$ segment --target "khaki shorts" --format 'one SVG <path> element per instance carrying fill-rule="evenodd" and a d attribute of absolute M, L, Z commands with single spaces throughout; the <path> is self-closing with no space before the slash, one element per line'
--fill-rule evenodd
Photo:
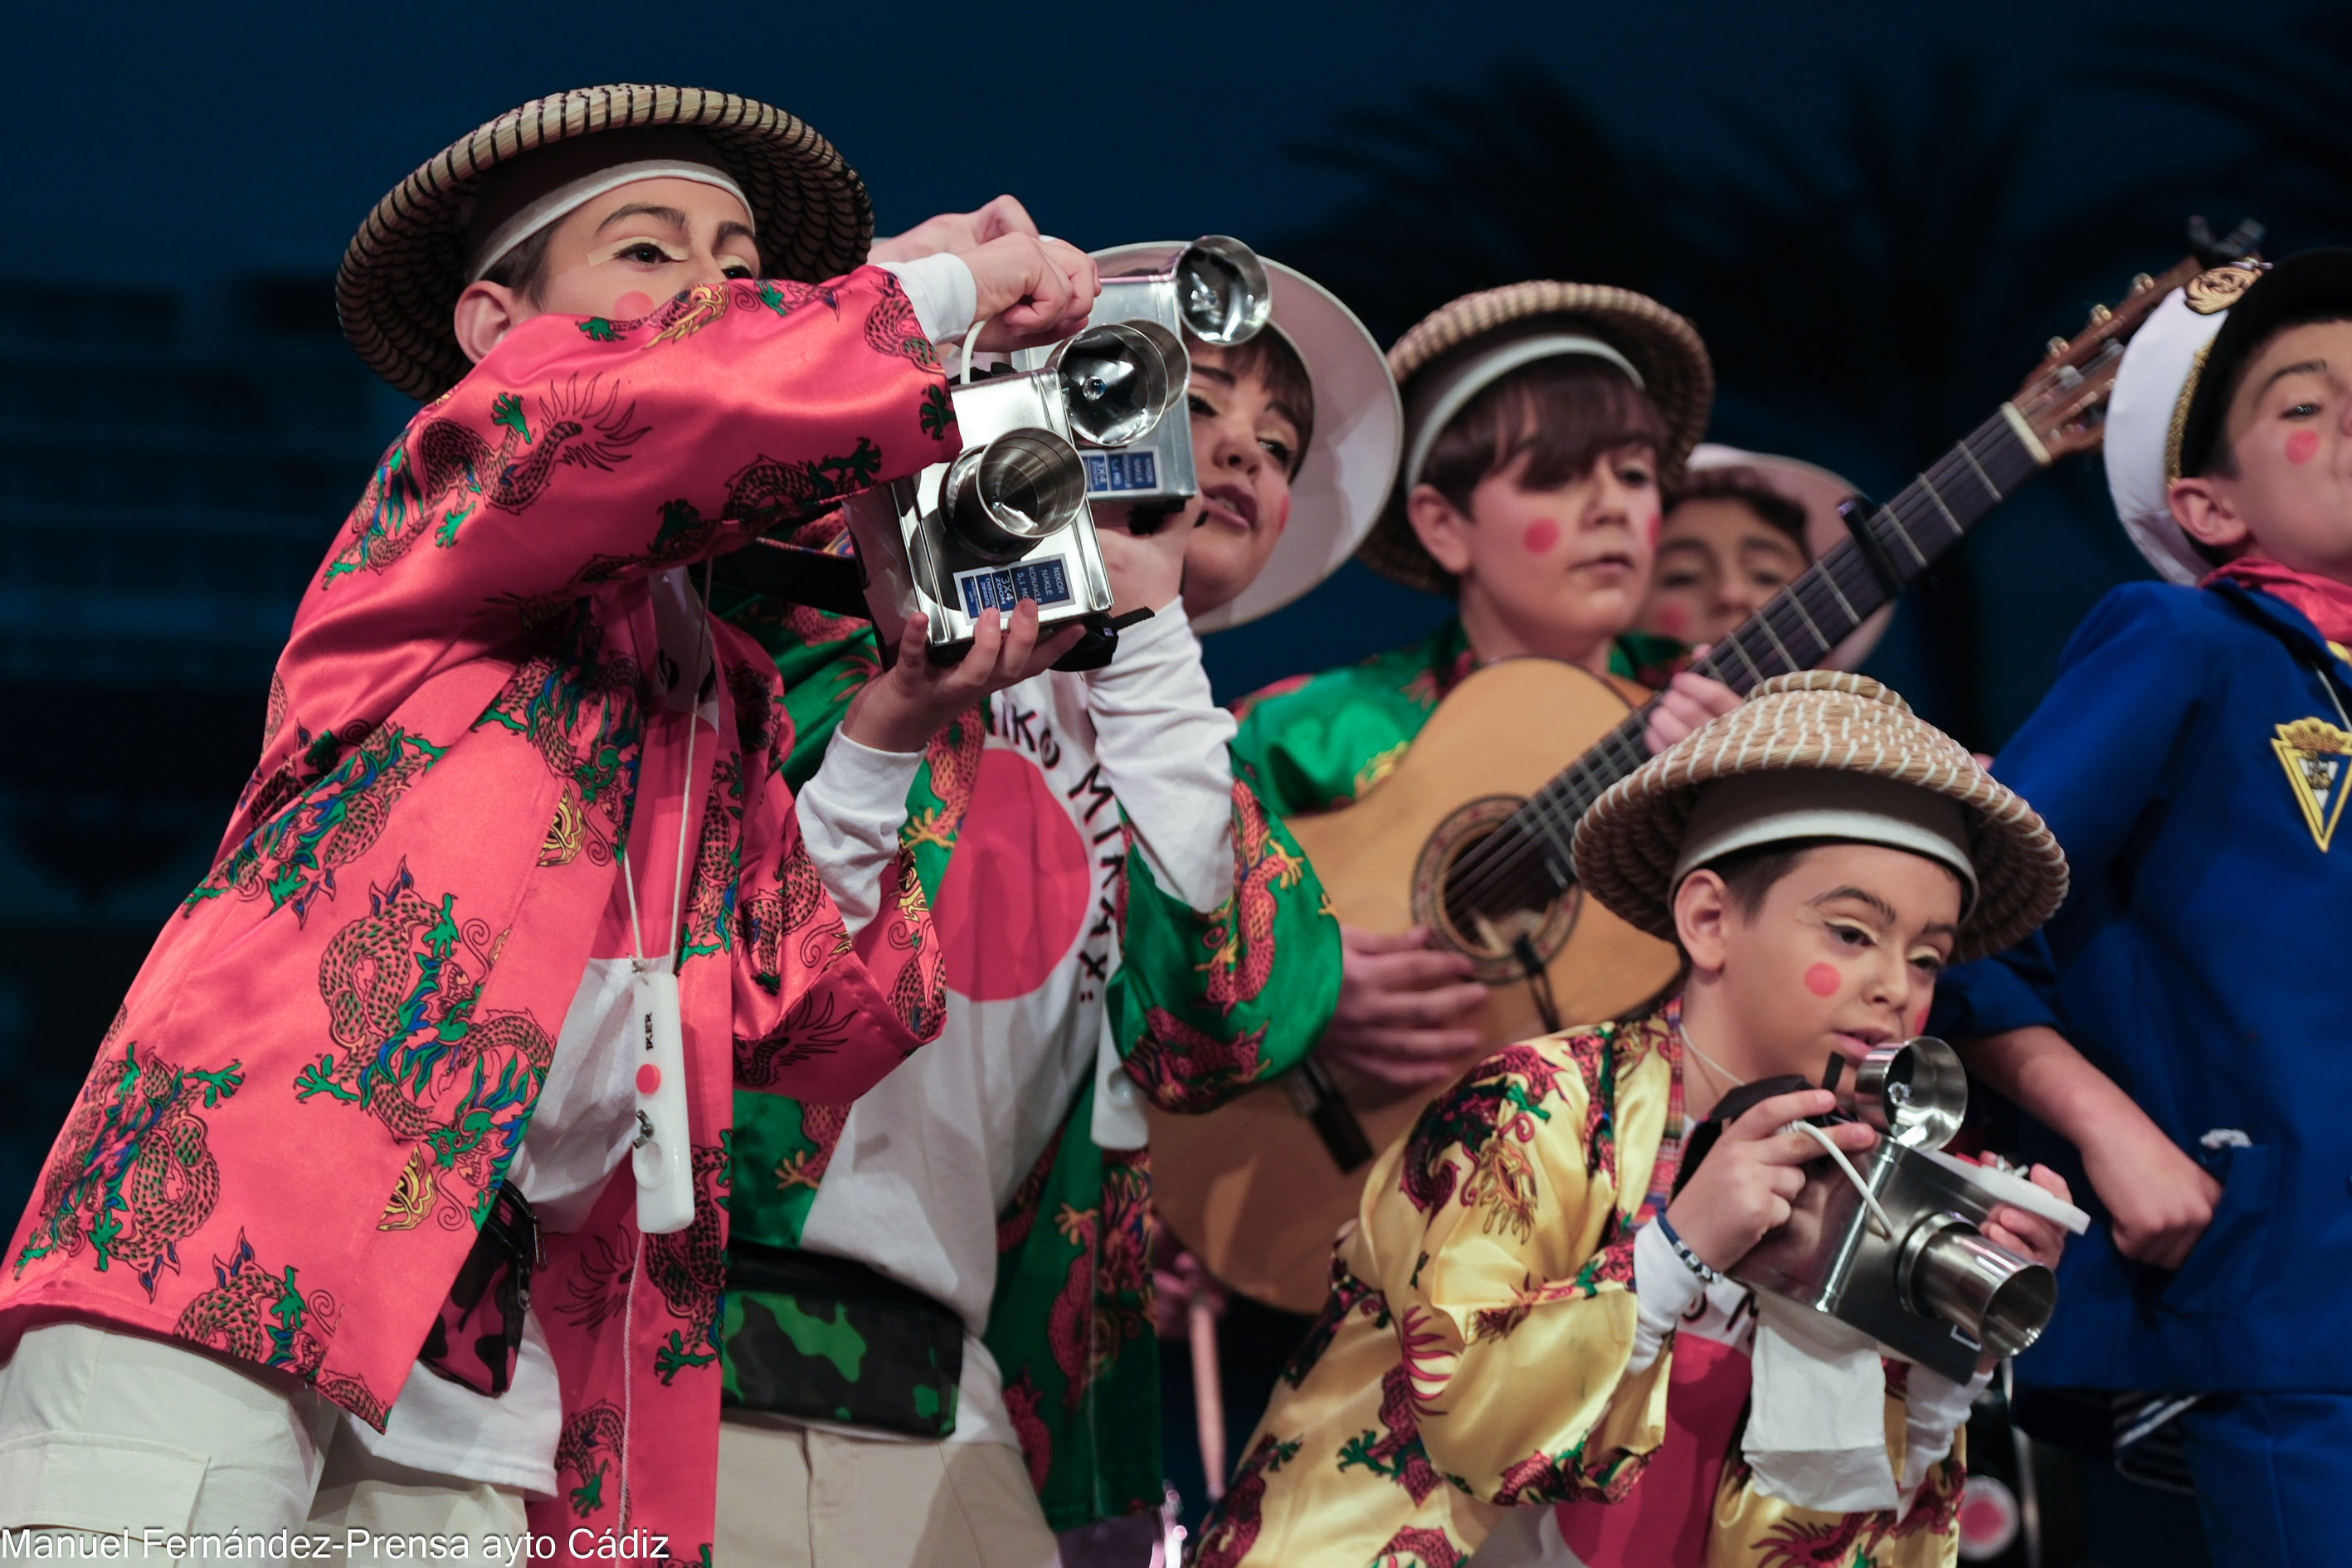
<path fill-rule="evenodd" d="M 341 1433 L 335 1407 L 308 1392 L 271 1383 L 214 1357 L 157 1339 L 69 1321 L 29 1330 L 0 1373 L 0 1529 L 131 1536 L 128 1561 L 171 1562 L 160 1538 L 269 1534 L 284 1529 L 330 1536 L 340 1557 L 350 1528 L 382 1535 L 517 1535 L 525 1529 L 523 1499 L 518 1490 L 410 1469 L 377 1458 Z M 184 1561 L 218 1561 L 223 1553 L 190 1548 Z M 362 1542 L 351 1558 L 373 1561 L 375 1552 Z"/>
<path fill-rule="evenodd" d="M 1058 1552 L 1017 1448 L 997 1444 L 871 1439 L 782 1424 L 768 1425 L 729 1419 L 720 1427 L 715 1563 L 781 1568 L 1055 1568 Z"/>

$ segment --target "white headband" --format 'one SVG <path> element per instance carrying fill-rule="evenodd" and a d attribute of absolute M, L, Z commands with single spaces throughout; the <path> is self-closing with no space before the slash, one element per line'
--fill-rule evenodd
<path fill-rule="evenodd" d="M 686 180 L 724 190 L 743 203 L 747 215 L 751 214 L 751 203 L 734 178 L 714 166 L 673 159 L 654 159 L 611 165 L 562 185 L 529 203 L 496 228 L 482 244 L 467 269 L 467 283 L 478 280 L 522 242 L 599 196 L 627 184 L 658 177 Z"/>
<path fill-rule="evenodd" d="M 1979 882 L 1969 847 L 1966 813 L 1957 800 L 1873 773 L 1804 768 L 1761 771 L 1713 781 L 1702 785 L 1683 834 L 1681 850 L 1669 883 L 1670 894 L 1692 870 L 1732 852 L 1794 839 L 1824 838 L 1881 845 L 1913 852 L 1949 867 L 1960 877 L 1968 892 L 1963 910 L 1975 900 Z"/>
<path fill-rule="evenodd" d="M 1464 407 L 1482 391 L 1518 368 L 1541 360 L 1566 357 L 1598 358 L 1621 369 L 1637 388 L 1646 389 L 1643 375 L 1620 351 L 1598 338 L 1576 333 L 1547 333 L 1517 339 L 1468 363 L 1433 391 L 1424 412 L 1420 412 L 1405 463 L 1401 492 L 1409 492 L 1420 480 L 1424 464 L 1439 436 Z"/>

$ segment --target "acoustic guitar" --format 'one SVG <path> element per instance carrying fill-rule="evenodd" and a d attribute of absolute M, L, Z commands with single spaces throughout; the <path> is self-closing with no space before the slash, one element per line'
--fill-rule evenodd
<path fill-rule="evenodd" d="M 1441 702 L 1392 773 L 1352 805 L 1289 822 L 1343 922 L 1388 932 L 1424 923 L 1437 943 L 1469 955 L 1490 994 L 1470 1020 L 1485 1043 L 1461 1065 L 1510 1040 L 1631 1012 L 1673 982 L 1678 963 L 1674 947 L 1637 931 L 1580 894 L 1570 848 L 1577 821 L 1601 794 L 1644 762 L 1648 690 L 1551 660 L 1518 658 L 1475 670 Z M 2055 458 L 2097 447 L 2100 416 L 2127 337 L 2165 296 L 2202 269 L 2192 258 L 2155 279 L 2141 274 L 2122 304 L 2098 307 L 2074 340 L 2055 340 L 2018 394 L 1883 508 L 1848 507 L 1849 535 L 1691 667 L 1744 693 L 1769 676 L 1811 668 Z M 1358 1211 L 1365 1163 L 1408 1128 L 1436 1089 L 1400 1090 L 1314 1059 L 1204 1116 L 1151 1115 L 1155 1200 L 1161 1217 L 1216 1276 L 1257 1300 L 1301 1313 L 1322 1306 L 1334 1233 Z"/>

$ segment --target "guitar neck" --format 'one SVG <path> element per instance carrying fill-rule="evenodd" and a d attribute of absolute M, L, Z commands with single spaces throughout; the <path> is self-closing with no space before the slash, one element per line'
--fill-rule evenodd
<path fill-rule="evenodd" d="M 2047 461 L 2019 418 L 2005 405 L 1860 525 L 1875 545 L 1876 563 L 1853 538 L 1842 540 L 1752 616 L 1727 635 L 1689 668 L 1743 694 L 1772 676 L 1811 668 L 1907 586 Z M 1549 782 L 1499 827 L 1496 837 L 1517 840 L 1511 847 L 1537 858 L 1556 890 L 1574 879 L 1570 844 L 1577 821 L 1606 790 L 1648 760 L 1643 738 L 1650 709 L 1645 705 L 1617 726 L 1574 764 Z"/>

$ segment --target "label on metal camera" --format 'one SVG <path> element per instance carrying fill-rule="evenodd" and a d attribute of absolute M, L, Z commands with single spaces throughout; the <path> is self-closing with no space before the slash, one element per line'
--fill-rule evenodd
<path fill-rule="evenodd" d="M 1087 479 L 1088 494 L 1114 493 L 1156 489 L 1158 483 L 1154 454 L 1149 451 L 1122 451 L 1118 452 L 1087 452 L 1083 455 Z"/>
<path fill-rule="evenodd" d="M 1010 612 L 1021 598 L 1028 598 L 1042 605 L 1069 602 L 1073 598 L 1064 561 L 1054 558 L 1002 568 L 975 570 L 956 574 L 954 580 L 962 599 L 966 616 L 975 617 L 991 605 Z"/>

